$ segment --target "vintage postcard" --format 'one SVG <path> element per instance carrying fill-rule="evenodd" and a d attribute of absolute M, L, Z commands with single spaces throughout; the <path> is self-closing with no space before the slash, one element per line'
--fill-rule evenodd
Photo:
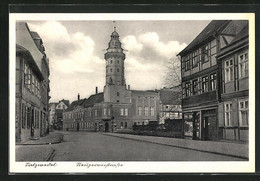
<path fill-rule="evenodd" d="M 200 173 L 222 173 L 255 172 L 255 167 L 255 18 L 253 13 L 202 13 L 192 14 L 162 13 L 158 14 L 132 13 L 89 14 L 10 13 L 9 30 L 10 105 L 9 136 L 9 173 Z"/>

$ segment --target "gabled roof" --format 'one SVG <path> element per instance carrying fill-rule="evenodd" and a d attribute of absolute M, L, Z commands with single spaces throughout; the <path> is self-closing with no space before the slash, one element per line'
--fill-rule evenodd
<path fill-rule="evenodd" d="M 30 33 L 33 39 L 37 39 L 41 40 L 41 39 L 38 33 L 37 32 L 33 32 L 31 31 Z"/>
<path fill-rule="evenodd" d="M 85 108 L 94 106 L 95 103 L 100 103 L 104 101 L 104 97 L 103 92 L 100 93 L 92 95 L 82 103 L 83 107 Z"/>
<path fill-rule="evenodd" d="M 70 104 L 69 100 L 65 100 L 63 99 L 59 101 L 60 102 L 58 103 L 63 102 L 68 108 Z"/>
<path fill-rule="evenodd" d="M 28 27 L 27 23 L 18 21 L 17 23 L 16 21 L 16 43 L 22 46 L 30 52 L 33 58 L 40 70 L 42 69 L 42 59 L 44 55 L 43 54 L 38 48 L 35 43 L 32 37 L 29 27 Z"/>
<path fill-rule="evenodd" d="M 160 94 L 160 100 L 163 105 L 180 105 L 181 103 L 182 93 L 178 91 L 173 91 L 169 89 L 161 89 L 163 90 L 159 90 Z"/>
<path fill-rule="evenodd" d="M 237 47 L 241 47 L 246 44 L 248 44 L 249 28 L 248 24 L 247 23 L 244 27 L 231 42 L 227 46 L 223 47 L 217 55 L 217 57 L 219 57 L 229 52 Z"/>
<path fill-rule="evenodd" d="M 103 102 L 104 99 L 103 92 L 100 93 L 92 95 L 87 99 L 86 98 L 84 99 L 77 100 L 72 102 L 66 110 L 65 112 L 71 111 L 75 109 L 75 108 L 79 106 L 85 108 L 94 106 L 95 103 L 99 103 Z"/>
<path fill-rule="evenodd" d="M 20 56 L 24 57 L 27 61 L 31 69 L 40 81 L 44 80 L 44 78 L 32 55 L 29 50 L 28 50 L 22 46 L 18 44 L 16 44 L 16 53 L 19 57 Z"/>
<path fill-rule="evenodd" d="M 206 40 L 213 36 L 217 33 L 221 32 L 230 21 L 231 20 L 214 20 L 210 22 L 202 31 L 188 46 L 181 51 L 178 55 L 186 55 L 184 54 L 188 53 L 193 50 L 198 48 L 201 44 L 205 43 Z"/>

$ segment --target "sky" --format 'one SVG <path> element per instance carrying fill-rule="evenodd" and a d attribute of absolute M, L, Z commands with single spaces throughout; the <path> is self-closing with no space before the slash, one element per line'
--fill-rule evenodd
<path fill-rule="evenodd" d="M 105 84 L 105 64 L 104 55 L 106 51 L 114 25 L 112 21 L 53 21 L 28 21 L 29 29 L 38 33 L 42 39 L 45 49 L 46 54 L 49 59 L 50 75 L 50 102 L 57 102 L 63 99 L 69 100 L 71 102 L 77 99 L 78 92 L 81 98 L 86 98 L 95 93 L 95 87 L 97 86 L 99 92 L 102 92 Z M 211 20 L 199 21 L 194 20 L 188 21 L 133 21 L 115 21 L 116 30 L 119 34 L 123 49 L 126 55 L 125 64 L 125 72 L 126 84 L 131 86 L 131 89 L 138 90 L 144 90 L 159 89 L 164 87 L 164 80 L 167 62 L 189 44 L 203 29 Z"/>

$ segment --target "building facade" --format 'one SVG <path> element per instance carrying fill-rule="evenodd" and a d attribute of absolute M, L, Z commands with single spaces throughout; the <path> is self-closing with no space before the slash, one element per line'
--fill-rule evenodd
<path fill-rule="evenodd" d="M 219 116 L 219 130 L 221 139 L 234 140 L 248 141 L 249 113 L 249 52 L 248 54 L 249 47 L 248 22 L 244 21 L 240 21 L 240 26 L 243 27 L 238 34 L 233 36 L 233 40 L 228 44 L 221 49 L 217 56 L 218 62 L 219 60 L 221 81 L 220 83 L 221 99 L 218 107 L 219 111 L 218 118 Z"/>
<path fill-rule="evenodd" d="M 241 29 L 246 22 L 243 21 L 219 20 L 210 22 L 198 36 L 183 50 L 178 54 L 181 58 L 182 85 L 183 95 L 182 103 L 184 126 L 184 135 L 188 138 L 204 140 L 218 140 L 223 138 L 220 127 L 222 127 L 219 117 L 219 103 L 221 100 L 221 81 L 222 77 L 219 67 L 220 66 L 217 60 L 217 56 L 221 49 L 231 42 Z"/>
<path fill-rule="evenodd" d="M 180 91 L 179 85 L 175 87 L 171 88 L 164 88 L 158 91 L 159 92 L 160 100 L 160 120 L 159 124 L 165 124 L 165 120 L 173 120 L 171 121 L 178 120 L 182 120 L 182 106 L 181 104 L 182 94 Z"/>
<path fill-rule="evenodd" d="M 63 113 L 69 106 L 69 100 L 65 100 L 63 99 L 58 102 L 53 102 L 49 104 L 49 111 L 50 131 L 58 129 L 58 130 L 63 129 Z"/>
<path fill-rule="evenodd" d="M 44 48 L 42 40 L 36 32 L 31 32 L 27 24 L 23 22 L 17 22 L 16 25 L 16 110 L 16 142 L 23 142 L 32 139 L 48 134 L 48 113 L 49 91 L 50 91 L 49 84 L 49 61 L 44 51 Z"/>
<path fill-rule="evenodd" d="M 110 43 L 109 41 L 107 51 L 104 56 L 106 63 L 106 84 L 102 93 L 99 94 L 96 87 L 96 94 L 91 96 L 87 99 L 79 99 L 73 102 L 64 114 L 64 130 L 75 130 L 88 129 L 98 131 L 110 131 L 112 132 L 132 129 L 133 124 L 147 124 L 151 121 L 158 121 L 157 116 L 159 113 L 159 94 L 154 91 L 143 91 L 131 90 L 129 84 L 127 87 L 124 73 L 125 68 L 124 63 L 125 59 L 125 55 L 121 46 L 118 34 L 115 29 L 111 36 Z"/>

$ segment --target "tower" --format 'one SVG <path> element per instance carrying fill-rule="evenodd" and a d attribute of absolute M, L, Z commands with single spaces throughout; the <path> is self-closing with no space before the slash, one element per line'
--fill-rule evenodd
<path fill-rule="evenodd" d="M 125 102 L 126 90 L 126 85 L 124 73 L 124 65 L 125 55 L 121 46 L 121 43 L 119 39 L 119 35 L 116 30 L 116 28 L 114 25 L 114 30 L 111 35 L 111 38 L 108 44 L 108 47 L 104 56 L 104 58 L 106 62 L 106 84 L 104 88 L 104 101 L 107 102 L 118 102 L 122 103 Z"/>

